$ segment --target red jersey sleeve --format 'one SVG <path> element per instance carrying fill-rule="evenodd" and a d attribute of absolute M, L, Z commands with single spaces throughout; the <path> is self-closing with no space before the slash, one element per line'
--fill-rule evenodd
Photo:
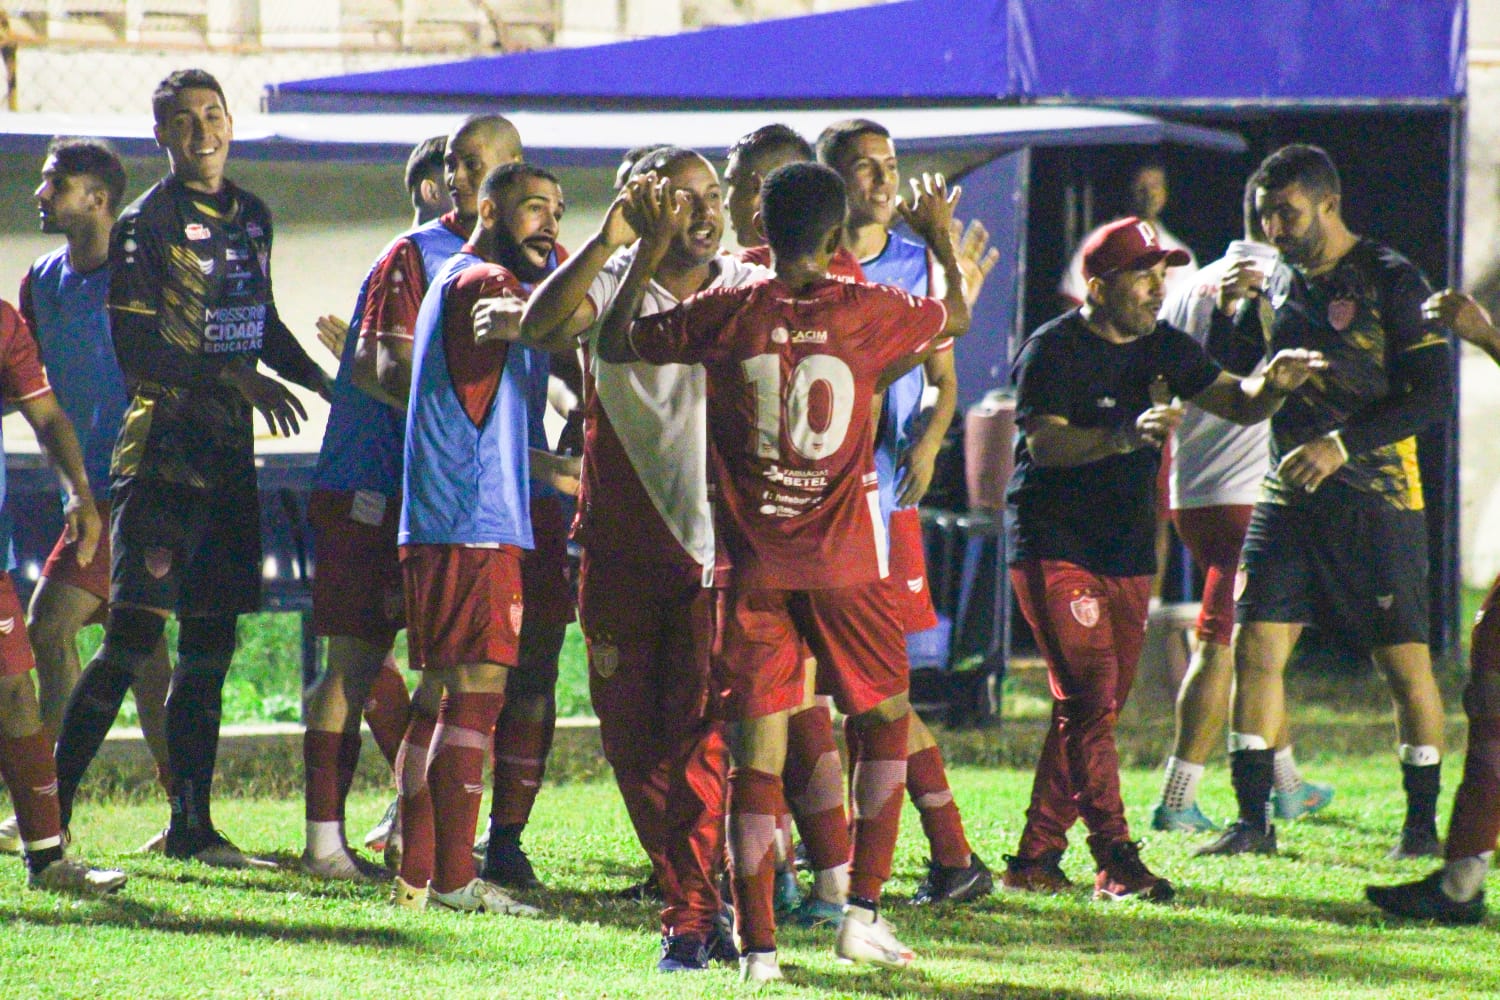
<path fill-rule="evenodd" d="M 879 370 L 884 370 L 908 355 L 920 353 L 928 349 L 942 332 L 947 323 L 947 307 L 938 299 L 914 296 L 891 285 L 853 285 L 850 292 L 857 296 L 861 311 L 866 319 L 864 349 L 869 351 Z M 951 347 L 951 338 L 945 338 L 947 347 Z"/>
<path fill-rule="evenodd" d="M 680 363 L 693 364 L 712 360 L 722 331 L 743 300 L 738 289 L 723 288 L 704 291 L 691 296 L 673 309 L 646 317 L 638 317 L 633 324 L 630 336 L 631 343 L 638 357 L 652 364 Z"/>
<path fill-rule="evenodd" d="M 383 337 L 411 341 L 414 337 L 415 323 L 427 285 L 426 271 L 420 251 L 410 239 L 400 239 L 374 267 L 367 289 L 365 307 L 359 335 L 363 338 L 377 339 Z"/>
<path fill-rule="evenodd" d="M 452 384 L 466 412 L 476 425 L 483 423 L 497 392 L 510 345 L 503 341 L 475 342 L 473 312 L 475 305 L 483 299 L 511 297 L 523 302 L 526 296 L 519 281 L 505 268 L 491 264 L 477 264 L 462 271 L 449 287 L 443 304 L 442 321 L 443 345 Z"/>
<path fill-rule="evenodd" d="M 0 301 L 0 398 L 7 406 L 45 395 L 52 391 L 40 359 L 36 341 L 20 314 L 10 304 Z"/>

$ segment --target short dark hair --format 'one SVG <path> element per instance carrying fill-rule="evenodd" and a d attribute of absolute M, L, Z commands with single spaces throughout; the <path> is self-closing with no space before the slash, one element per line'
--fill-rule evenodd
<path fill-rule="evenodd" d="M 513 162 L 497 166 L 488 173 L 481 184 L 480 198 L 498 202 L 509 188 L 525 179 L 538 179 L 561 185 L 556 176 L 543 168 L 523 162 Z"/>
<path fill-rule="evenodd" d="M 784 165 L 774 170 L 764 179 L 761 189 L 761 213 L 769 244 L 778 258 L 804 257 L 816 253 L 829 230 L 842 226 L 847 211 L 845 183 L 840 175 L 829 167 L 816 163 L 803 162 Z"/>
<path fill-rule="evenodd" d="M 676 164 L 690 159 L 699 160 L 705 159 L 700 153 L 689 148 L 671 145 L 664 145 L 655 148 L 639 159 L 631 169 L 629 177 L 633 179 L 650 172 L 662 173 Z"/>
<path fill-rule="evenodd" d="M 406 164 L 404 177 L 406 190 L 414 196 L 423 181 L 442 177 L 444 170 L 443 162 L 446 149 L 447 138 L 444 134 L 429 138 L 417 144 L 410 153 Z"/>
<path fill-rule="evenodd" d="M 825 128 L 817 139 L 816 148 L 818 162 L 837 170 L 849 148 L 859 137 L 869 134 L 890 138 L 889 130 L 873 120 L 862 118 L 853 118 L 839 121 Z"/>
<path fill-rule="evenodd" d="M 1293 183 L 1299 184 L 1313 196 L 1340 195 L 1341 184 L 1338 172 L 1329 155 L 1321 147 L 1305 144 L 1294 144 L 1282 147 L 1265 158 L 1250 179 L 1250 187 L 1272 191 L 1279 190 Z"/>
<path fill-rule="evenodd" d="M 58 172 L 65 177 L 88 177 L 106 191 L 108 208 L 113 213 L 123 199 L 127 185 L 127 176 L 121 160 L 111 145 L 103 139 L 57 136 L 50 141 L 45 155 L 54 161 Z"/>
<path fill-rule="evenodd" d="M 159 124 L 163 123 L 181 92 L 192 89 L 206 89 L 217 93 L 227 112 L 228 104 L 224 90 L 216 78 L 205 70 L 197 68 L 190 68 L 173 71 L 159 83 L 152 95 L 152 105 L 154 120 Z"/>
<path fill-rule="evenodd" d="M 738 139 L 728 150 L 728 159 L 737 159 L 742 163 L 753 162 L 772 153 L 790 151 L 798 161 L 812 161 L 815 157 L 813 147 L 802 135 L 783 123 L 773 123 L 761 127 Z"/>
<path fill-rule="evenodd" d="M 663 148 L 668 144 L 656 143 L 634 146 L 625 152 L 616 171 L 613 187 L 617 191 L 621 190 L 632 176 L 635 165 L 643 158 L 659 149 Z"/>

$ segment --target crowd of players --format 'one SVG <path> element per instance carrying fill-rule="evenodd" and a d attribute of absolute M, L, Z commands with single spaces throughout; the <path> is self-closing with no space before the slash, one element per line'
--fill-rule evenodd
<path fill-rule="evenodd" d="M 7 575 L 0 598 L 0 768 L 16 808 L 0 837 L 23 852 L 30 886 L 97 894 L 118 890 L 126 876 L 64 858 L 78 784 L 132 689 L 172 815 L 148 849 L 214 866 L 261 866 L 221 834 L 210 813 L 222 685 L 234 653 L 236 616 L 259 608 L 260 547 L 251 416 L 288 435 L 307 417 L 287 381 L 331 402 L 308 512 L 317 536 L 312 618 L 328 654 L 305 700 L 306 871 L 329 878 L 393 882 L 394 905 L 534 918 L 538 877 L 521 845 L 552 743 L 558 659 L 575 606 L 567 540 L 582 550 L 575 595 L 603 748 L 652 873 L 631 895 L 661 900 L 662 972 L 737 960 L 746 981 L 777 980 L 776 922 L 835 927 L 840 957 L 898 968 L 914 960 L 881 912 L 905 791 L 919 811 L 932 858 L 914 903 L 967 903 L 992 891 L 993 875 L 969 845 L 935 740 L 909 706 L 905 635 L 934 625 L 917 513 L 958 400 L 952 353 L 997 256 L 982 226 L 954 220 L 958 191 L 925 174 L 902 196 L 895 144 L 876 121 L 837 121 L 812 144 L 781 124 L 757 129 L 732 147 L 723 183 L 705 156 L 673 145 L 631 150 L 600 228 L 570 255 L 557 241 L 565 200 L 556 176 L 524 159 L 521 137 L 505 117 L 480 114 L 414 150 L 405 172 L 415 223 L 381 252 L 359 289 L 351 319 L 322 318 L 319 337 L 340 359 L 330 379 L 278 318 L 270 278 L 272 223 L 264 204 L 224 176 L 233 127 L 221 86 L 202 70 L 182 70 L 157 87 L 152 110 L 170 173 L 126 209 L 121 161 L 100 140 L 54 140 L 36 194 L 44 229 L 67 239 L 26 274 L 19 311 L 0 307 L 0 388 L 35 428 L 63 483 L 67 525 L 33 598 L 28 630 Z M 1413 435 L 1451 409 L 1449 327 L 1500 356 L 1500 335 L 1470 298 L 1430 290 L 1406 259 L 1343 226 L 1338 175 L 1320 149 L 1294 145 L 1271 155 L 1245 186 L 1247 245 L 1194 274 L 1167 300 L 1168 270 L 1190 262 L 1143 216 L 1105 225 L 1079 251 L 1081 304 L 1031 335 L 1016 361 L 1018 435 L 1008 545 L 1016 597 L 1046 659 L 1055 702 L 1020 843 L 998 880 L 1010 890 L 1062 891 L 1068 828 L 1084 820 L 1100 899 L 1172 899 L 1173 885 L 1147 869 L 1125 823 L 1113 729 L 1139 662 L 1157 553 L 1157 469 L 1172 438 L 1172 516 L 1207 576 L 1198 648 L 1179 701 L 1179 731 L 1153 827 L 1214 831 L 1194 800 L 1209 746 L 1227 721 L 1239 818 L 1199 853 L 1276 852 L 1272 823 L 1323 808 L 1333 790 L 1302 780 L 1290 755 L 1280 675 L 1303 624 L 1336 629 L 1370 651 L 1392 684 L 1408 808 L 1398 856 L 1434 855 L 1443 714 L 1426 647 L 1426 540 Z M 1476 921 L 1496 832 L 1500 697 L 1491 598 L 1476 633 L 1470 750 L 1443 869 L 1421 882 L 1369 891 L 1389 911 Z M 349 847 L 343 818 L 365 722 L 393 771 L 398 799 L 367 843 L 386 854 L 380 866 Z M 543 416 L 576 396 L 582 460 L 549 448 Z M 80 673 L 73 637 L 101 619 L 105 641 Z M 390 653 L 402 627 L 419 684 L 410 694 Z M 486 757 L 494 758 L 488 833 L 475 844 Z M 169 614 L 181 623 L 174 665 L 162 638 Z M 832 706 L 844 715 L 847 773 L 834 736 Z M 720 248 L 726 213 L 743 250 Z"/>

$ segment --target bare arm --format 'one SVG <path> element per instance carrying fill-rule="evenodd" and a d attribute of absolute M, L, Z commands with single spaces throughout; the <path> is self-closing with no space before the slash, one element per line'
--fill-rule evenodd
<path fill-rule="evenodd" d="M 64 511 L 69 537 L 77 541 L 77 557 L 80 566 L 92 561 L 102 533 L 102 525 L 84 468 L 82 453 L 73 427 L 52 392 L 47 394 L 18 402 L 18 408 L 35 432 L 36 438 L 52 464 L 67 496 Z"/>
<path fill-rule="evenodd" d="M 904 472 L 897 486 L 898 503 L 904 507 L 919 503 L 928 491 L 934 474 L 936 459 L 956 412 L 958 397 L 958 382 L 953 352 L 948 350 L 930 355 L 925 363 L 925 370 L 928 381 L 938 389 L 937 399 L 929 419 L 921 435 L 910 447 L 904 463 Z"/>
<path fill-rule="evenodd" d="M 378 401 L 400 411 L 404 411 L 406 407 L 406 397 L 397 397 L 383 389 L 379 374 L 379 359 L 380 351 L 377 340 L 362 336 L 355 348 L 353 366 L 351 370 L 351 381 L 357 388 Z M 409 367 L 409 355 L 410 349 L 408 344 L 406 360 Z"/>
<path fill-rule="evenodd" d="M 904 200 L 897 205 L 904 220 L 927 244 L 935 266 L 931 284 L 943 288 L 942 300 L 947 310 L 947 322 L 940 336 L 954 339 L 968 332 L 971 318 L 968 300 L 965 295 L 965 285 L 952 232 L 953 212 L 962 192 L 962 188 L 954 188 L 950 194 L 942 175 L 925 175 L 911 180 L 915 199 L 909 207 Z"/>
<path fill-rule="evenodd" d="M 682 227 L 689 214 L 686 193 L 672 191 L 666 178 L 653 184 L 640 201 L 641 238 L 619 290 L 604 314 L 595 346 L 601 360 L 612 363 L 628 363 L 639 359 L 630 338 L 631 328 L 643 302 L 646 289 L 670 247 L 672 238 Z"/>
<path fill-rule="evenodd" d="M 412 360 L 413 342 L 409 339 L 393 337 L 378 337 L 376 351 L 376 371 L 378 386 L 390 404 L 404 411 L 409 397 Z"/>
<path fill-rule="evenodd" d="M 1208 412 L 1235 423 L 1249 425 L 1266 420 L 1278 410 L 1285 398 L 1315 372 L 1327 369 L 1327 361 L 1319 352 L 1298 349 L 1279 351 L 1262 374 L 1241 379 L 1224 372 L 1203 391 L 1192 397 L 1191 402 Z"/>
<path fill-rule="evenodd" d="M 1047 414 L 1038 415 L 1025 421 L 1023 428 L 1032 459 L 1039 467 L 1074 467 L 1089 464 L 1111 456 L 1127 454 L 1143 447 L 1159 447 L 1181 420 L 1183 410 L 1179 407 L 1159 403 L 1143 412 L 1131 428 L 1076 428 L 1063 417 Z"/>
<path fill-rule="evenodd" d="M 1452 289 L 1446 289 L 1428 298 L 1422 308 L 1423 320 L 1450 328 L 1463 340 L 1480 348 L 1496 363 L 1500 365 L 1500 330 L 1495 327 L 1489 313 L 1468 294 Z"/>

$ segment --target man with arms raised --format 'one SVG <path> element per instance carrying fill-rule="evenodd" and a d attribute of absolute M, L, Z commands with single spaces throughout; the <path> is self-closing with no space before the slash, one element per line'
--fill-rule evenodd
<path fill-rule="evenodd" d="M 715 924 L 721 906 L 716 878 L 723 842 L 725 751 L 721 728 L 708 717 L 708 657 L 714 634 L 714 591 L 717 552 L 708 489 L 706 382 L 701 366 L 611 362 L 594 352 L 598 319 L 614 300 L 637 249 L 627 208 L 650 180 L 659 179 L 686 203 L 639 308 L 643 315 L 661 312 L 703 289 L 739 286 L 770 275 L 720 250 L 723 222 L 720 183 L 710 163 L 692 150 L 667 146 L 646 155 L 635 167 L 636 177 L 612 206 L 600 230 L 532 295 L 521 327 L 525 343 L 570 350 L 581 334 L 588 355 L 583 476 L 574 538 L 583 547 L 578 610 L 590 658 L 590 688 L 604 748 L 637 834 L 664 896 L 662 972 L 702 970 L 711 958 L 732 955 Z"/>
<path fill-rule="evenodd" d="M 900 816 L 909 710 L 904 639 L 887 589 L 868 406 L 878 383 L 923 360 L 937 339 L 966 332 L 969 315 L 956 279 L 946 300 L 918 299 L 898 290 L 829 278 L 826 270 L 840 242 L 845 211 L 844 184 L 835 172 L 815 164 L 792 164 L 773 172 L 763 184 L 762 215 L 775 260 L 775 279 L 701 293 L 670 312 L 636 318 L 645 289 L 687 210 L 664 184 L 643 201 L 643 237 L 618 297 L 605 314 L 598 347 L 605 360 L 704 364 L 709 383 L 710 429 L 732 569 L 721 647 L 713 666 L 720 711 L 729 722 L 731 751 L 729 843 L 744 979 L 757 982 L 780 978 L 772 903 L 775 829 L 780 809 L 789 712 L 804 699 L 802 644 L 806 643 L 859 734 L 854 769 L 855 826 L 849 902 L 836 947 L 840 957 L 900 968 L 914 958 L 878 913 L 880 892 L 889 872 Z M 907 220 L 930 242 L 940 266 L 957 271 L 948 225 L 952 209 L 941 180 L 927 179 Z"/>
<path fill-rule="evenodd" d="M 177 611 L 181 627 L 166 720 L 172 811 L 164 847 L 168 856 L 236 867 L 251 863 L 214 828 L 209 808 L 218 740 L 222 689 L 235 650 L 237 615 L 259 609 L 261 570 L 259 506 L 253 457 L 252 409 L 259 409 L 274 432 L 293 434 L 306 413 L 285 385 L 256 371 L 259 359 L 296 384 L 326 394 L 326 379 L 276 313 L 270 274 L 271 220 L 265 204 L 224 177 L 233 124 L 219 83 L 202 69 L 170 73 L 153 94 L 156 142 L 167 152 L 171 173 L 124 211 L 111 236 L 109 308 L 115 348 L 131 399 L 112 459 L 112 569 L 110 607 L 103 645 L 83 675 L 65 716 L 57 754 L 64 826 L 79 779 L 106 734 L 132 679 L 154 655 L 169 613 Z"/>

